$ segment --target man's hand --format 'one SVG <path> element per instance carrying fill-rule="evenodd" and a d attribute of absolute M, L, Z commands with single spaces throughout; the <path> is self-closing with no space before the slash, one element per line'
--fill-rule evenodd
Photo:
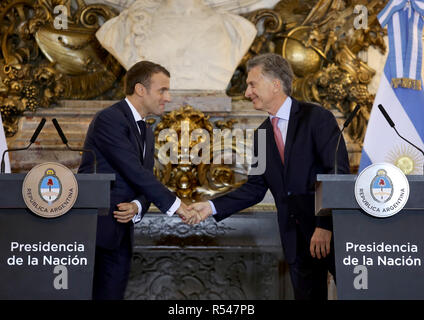
<path fill-rule="evenodd" d="M 126 223 L 132 220 L 132 219 L 138 212 L 138 207 L 136 203 L 132 202 L 128 203 L 124 202 L 125 203 L 121 203 L 117 204 L 118 211 L 113 211 L 114 216 L 117 220 L 118 222 L 122 223 Z"/>
<path fill-rule="evenodd" d="M 316 227 L 311 239 L 310 250 L 312 257 L 317 258 L 319 259 L 324 258 L 330 253 L 330 241 L 332 236 L 332 232 L 328 230 L 322 228 Z"/>
<path fill-rule="evenodd" d="M 182 202 L 181 203 L 181 204 L 179 208 L 178 208 L 176 212 L 182 220 L 184 222 L 188 224 L 193 224 L 192 222 L 195 217 L 196 213 L 194 211 L 190 211 L 187 206 L 187 205 Z"/>
<path fill-rule="evenodd" d="M 211 215 L 212 215 L 212 210 L 211 206 L 208 201 L 204 201 L 206 202 L 199 202 L 191 204 L 188 208 L 188 209 L 193 211 L 196 213 L 194 219 L 192 219 L 192 223 L 190 224 L 195 224 L 199 223 L 204 220 Z"/>

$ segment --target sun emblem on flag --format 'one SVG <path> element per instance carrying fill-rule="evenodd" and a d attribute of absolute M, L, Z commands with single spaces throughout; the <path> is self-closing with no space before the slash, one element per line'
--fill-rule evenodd
<path fill-rule="evenodd" d="M 39 186 L 39 194 L 42 200 L 46 201 L 50 206 L 54 202 L 60 197 L 62 188 L 61 183 L 54 170 L 49 168 L 45 172 L 45 174 L 40 181 Z"/>
<path fill-rule="evenodd" d="M 384 203 L 390 200 L 393 194 L 393 185 L 391 180 L 387 174 L 387 171 L 383 169 L 379 169 L 381 170 L 378 170 L 376 175 L 372 181 L 371 184 L 371 194 L 374 200 L 380 203 Z"/>
<path fill-rule="evenodd" d="M 422 174 L 423 164 L 423 160 L 422 156 L 416 149 L 411 146 L 407 145 L 400 145 L 402 146 L 397 146 L 389 152 L 386 158 L 387 162 L 391 163 L 400 168 L 405 175 L 418 174 Z"/>

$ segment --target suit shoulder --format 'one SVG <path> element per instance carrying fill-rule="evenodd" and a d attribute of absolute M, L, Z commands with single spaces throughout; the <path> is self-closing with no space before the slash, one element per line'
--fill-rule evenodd
<path fill-rule="evenodd" d="M 115 121 L 121 118 L 125 118 L 123 113 L 121 109 L 122 107 L 121 105 L 122 101 L 120 101 L 104 109 L 99 111 L 95 116 L 95 118 L 107 119 L 115 120 Z"/>
<path fill-rule="evenodd" d="M 311 102 L 301 102 L 299 101 L 298 103 L 300 108 L 305 110 L 314 111 L 326 110 L 324 107 L 317 103 Z"/>
<path fill-rule="evenodd" d="M 312 116 L 317 117 L 324 118 L 328 117 L 330 118 L 334 118 L 334 114 L 331 111 L 316 103 L 306 102 L 299 102 L 299 106 L 302 111 L 305 112 L 310 113 Z"/>

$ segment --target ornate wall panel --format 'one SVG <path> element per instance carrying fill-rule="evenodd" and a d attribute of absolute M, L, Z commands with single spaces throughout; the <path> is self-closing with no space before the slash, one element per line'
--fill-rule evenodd
<path fill-rule="evenodd" d="M 270 205 L 265 205 L 233 216 L 217 224 L 212 217 L 193 227 L 187 226 L 178 218 L 165 217 L 161 214 L 149 213 L 135 229 L 135 245 L 132 269 L 125 299 L 232 299 L 236 300 L 255 299 L 287 299 L 293 296 L 286 263 L 283 258 L 275 212 L 269 211 Z"/>
<path fill-rule="evenodd" d="M 150 300 L 187 300 L 245 300 L 278 299 L 280 287 L 274 284 L 279 284 L 279 262 L 275 256 L 269 253 L 248 253 L 213 251 L 202 251 L 188 251 L 177 252 L 171 251 L 151 252 L 139 251 L 134 255 L 129 285 L 126 292 L 125 299 Z"/>

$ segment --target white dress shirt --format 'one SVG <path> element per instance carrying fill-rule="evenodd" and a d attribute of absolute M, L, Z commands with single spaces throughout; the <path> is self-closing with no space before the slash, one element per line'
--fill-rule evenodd
<path fill-rule="evenodd" d="M 292 99 L 288 96 L 281 107 L 280 107 L 275 116 L 271 115 L 269 115 L 269 117 L 272 124 L 272 118 L 279 117 L 278 126 L 281 132 L 284 143 L 285 145 L 286 141 L 288 125 L 290 114 L 292 103 Z"/>

